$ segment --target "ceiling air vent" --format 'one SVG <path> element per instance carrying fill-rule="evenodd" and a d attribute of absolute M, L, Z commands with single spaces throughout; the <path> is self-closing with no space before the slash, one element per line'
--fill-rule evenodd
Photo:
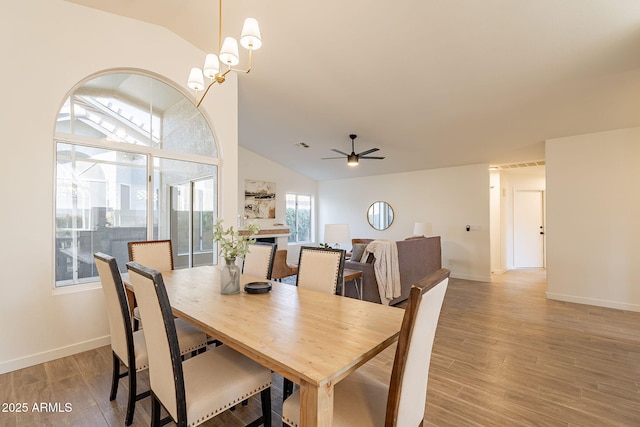
<path fill-rule="evenodd" d="M 546 161 L 542 160 L 537 160 L 539 161 L 530 161 L 518 163 L 510 164 L 496 165 L 491 167 L 497 168 L 497 170 L 502 170 L 515 169 L 531 167 L 540 166 L 544 166 Z"/>

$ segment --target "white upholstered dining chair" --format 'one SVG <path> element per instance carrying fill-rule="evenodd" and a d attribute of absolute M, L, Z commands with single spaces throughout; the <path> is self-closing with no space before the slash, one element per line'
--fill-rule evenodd
<path fill-rule="evenodd" d="M 304 246 L 300 250 L 296 285 L 303 288 L 335 294 L 339 286 L 342 286 L 342 281 L 345 258 L 345 251 L 341 249 L 324 248 Z"/>
<path fill-rule="evenodd" d="M 249 246 L 249 252 L 245 255 L 242 268 L 242 273 L 251 276 L 266 280 L 270 280 L 274 262 L 274 256 L 277 246 L 275 243 L 263 242 L 255 242 Z"/>
<path fill-rule="evenodd" d="M 334 426 L 360 426 L 411 427 L 423 425 L 429 369 L 434 338 L 442 305 L 448 284 L 450 271 L 446 269 L 441 269 L 412 286 L 399 337 L 389 384 L 383 383 L 369 376 L 364 375 L 358 370 L 337 383 L 334 390 Z M 298 390 L 284 402 L 282 413 L 283 422 L 290 426 L 300 427 L 300 395 Z"/>
<path fill-rule="evenodd" d="M 139 263 L 153 269 L 160 271 L 174 270 L 174 264 L 172 246 L 171 240 L 153 240 L 151 241 L 138 241 L 128 242 L 129 260 Z"/>
<path fill-rule="evenodd" d="M 303 246 L 300 251 L 296 284 L 299 287 L 332 294 L 336 294 L 338 286 L 343 286 L 343 274 L 345 258 L 345 251 L 340 249 Z M 293 391 L 293 382 L 285 377 L 283 380 L 283 399 L 286 399 Z"/>
<path fill-rule="evenodd" d="M 271 371 L 225 345 L 217 347 L 184 361 L 180 359 L 173 318 L 169 301 L 161 273 L 136 263 L 128 262 L 127 268 L 137 296 L 142 317 L 145 321 L 145 339 L 148 347 L 155 350 L 149 353 L 149 373 L 152 403 L 151 426 L 160 426 L 172 419 L 179 426 L 193 426 L 201 424 L 259 392 L 261 393 L 262 415 L 250 425 L 260 425 L 271 426 Z M 160 421 L 161 405 L 168 413 L 170 417 Z"/>
<path fill-rule="evenodd" d="M 133 241 L 127 243 L 129 256 L 129 260 L 136 262 L 159 271 L 166 271 L 174 269 L 173 253 L 171 240 L 152 240 L 150 241 Z M 133 316 L 134 314 L 134 330 L 139 329 L 140 317 L 138 308 L 134 307 Z"/>
<path fill-rule="evenodd" d="M 148 390 L 142 393 L 137 394 L 137 372 L 148 369 L 148 353 L 143 330 L 133 331 L 129 305 L 120 273 L 114 257 L 101 253 L 95 253 L 94 257 L 106 302 L 111 337 L 112 357 L 113 361 L 112 380 L 110 396 L 110 401 L 115 400 L 118 388 L 119 379 L 127 376 L 129 380 L 128 386 L 129 390 L 125 425 L 131 425 L 135 410 L 135 402 L 151 394 Z M 189 353 L 194 354 L 205 349 L 207 342 L 206 334 L 194 327 L 181 320 L 175 320 L 175 327 L 178 338 L 180 356 Z M 120 373 L 120 362 L 128 369 L 124 373 Z"/>

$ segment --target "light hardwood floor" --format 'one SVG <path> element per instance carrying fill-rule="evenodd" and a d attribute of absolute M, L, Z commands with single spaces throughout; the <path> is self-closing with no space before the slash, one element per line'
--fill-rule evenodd
<path fill-rule="evenodd" d="M 542 270 L 518 270 L 499 275 L 490 283 L 452 279 L 446 296 L 434 345 L 425 418 L 427 426 L 636 426 L 640 425 L 640 313 L 616 310 L 547 300 L 545 296 L 545 276 Z M 47 402 L 72 403 L 72 412 L 43 414 L 30 411 L 25 414 L 0 413 L 0 426 L 29 425 L 122 426 L 126 404 L 126 381 L 122 381 L 116 402 L 108 402 L 110 379 L 110 348 L 97 349 L 0 376 L 0 403 L 25 402 L 31 407 L 34 403 Z M 253 398 L 247 407 L 229 411 L 204 425 L 210 426 L 239 426 L 258 415 L 260 402 Z M 389 378 L 395 347 L 391 347 L 362 369 L 385 381 Z M 281 395 L 281 378 L 274 375 L 273 400 L 273 419 L 275 427 L 280 425 Z M 150 409 L 149 398 L 138 402 L 134 426 L 148 426 Z M 148 386 L 143 374 L 141 387 Z"/>

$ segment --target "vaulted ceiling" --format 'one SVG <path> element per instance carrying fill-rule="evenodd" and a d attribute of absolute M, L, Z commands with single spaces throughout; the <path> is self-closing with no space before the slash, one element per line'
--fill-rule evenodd
<path fill-rule="evenodd" d="M 244 17 L 255 17 L 260 23 L 264 46 L 255 52 L 253 73 L 239 77 L 239 145 L 316 179 L 323 180 L 481 163 L 500 164 L 543 159 L 546 139 L 640 125 L 640 2 L 634 0 L 325 0 L 229 0 L 223 3 L 224 35 L 239 36 Z M 163 26 L 207 52 L 218 52 L 218 1 L 212 0 L 68 0 L 76 3 Z M 357 133 L 356 152 L 378 147 L 385 160 L 362 160 L 357 168 L 348 167 L 345 160 L 320 160 L 335 155 L 331 148 L 351 152 L 350 133 Z M 185 64 L 185 82 L 190 67 L 202 64 Z"/>

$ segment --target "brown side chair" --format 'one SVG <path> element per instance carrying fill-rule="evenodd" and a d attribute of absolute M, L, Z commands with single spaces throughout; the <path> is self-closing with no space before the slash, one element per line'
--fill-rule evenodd
<path fill-rule="evenodd" d="M 282 278 L 297 275 L 298 271 L 298 267 L 287 263 L 287 249 L 276 250 L 275 254 L 271 278 L 275 280 L 281 281 Z"/>

